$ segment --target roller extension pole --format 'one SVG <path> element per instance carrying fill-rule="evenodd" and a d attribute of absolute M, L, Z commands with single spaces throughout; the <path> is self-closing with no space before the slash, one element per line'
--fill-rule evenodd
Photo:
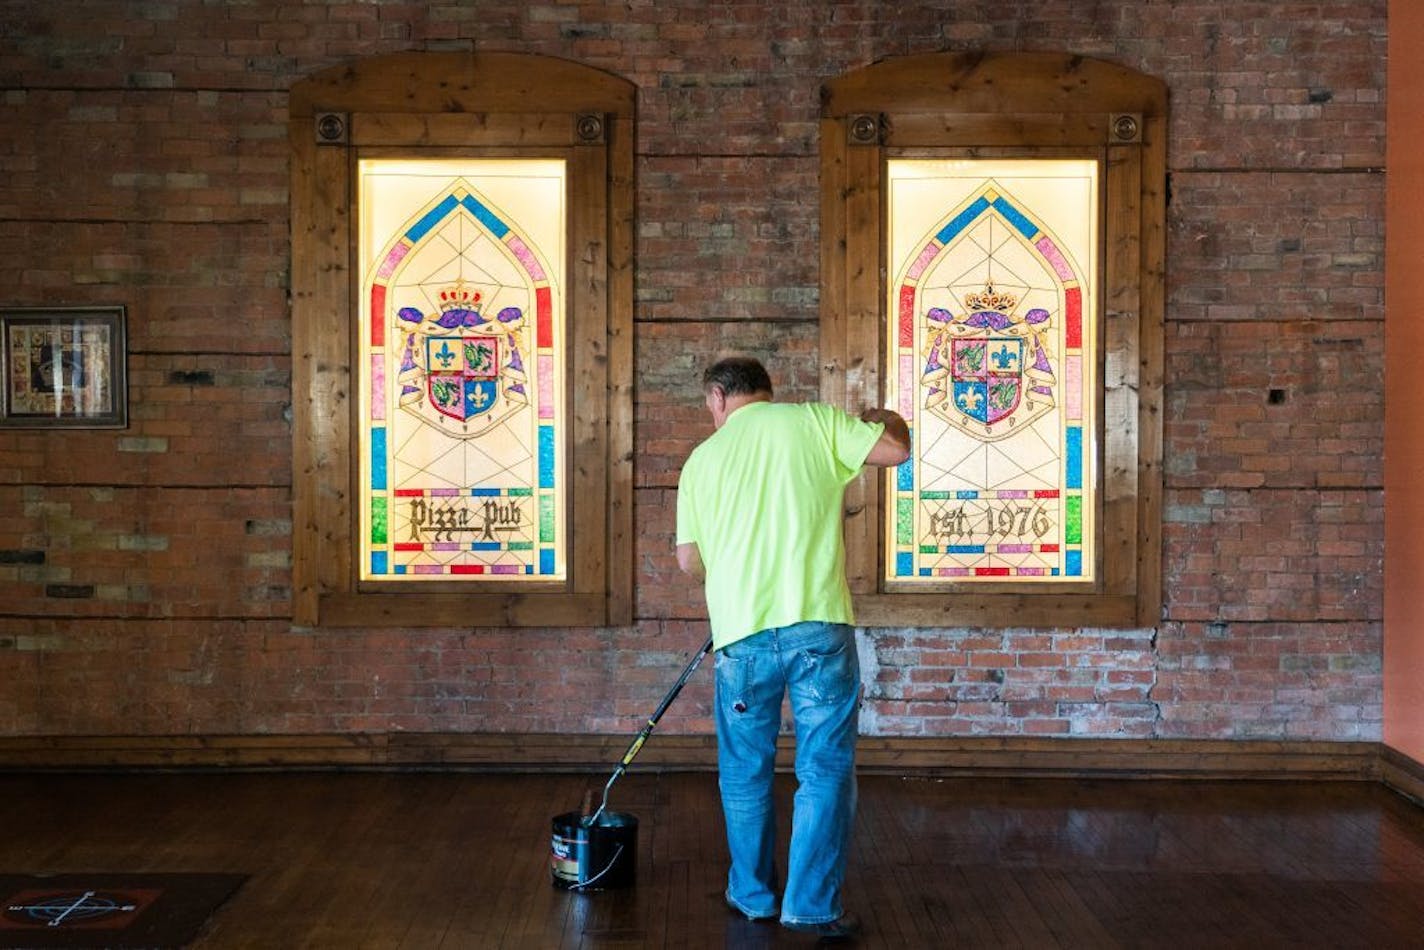
<path fill-rule="evenodd" d="M 713 642 L 710 636 L 706 642 L 685 668 L 676 682 L 631 744 L 604 787 L 600 806 L 596 812 L 581 821 L 586 826 L 593 826 L 606 808 L 611 787 L 626 771 L 628 767 L 656 726 L 659 720 L 670 706 L 699 665 L 707 653 L 711 651 Z"/>

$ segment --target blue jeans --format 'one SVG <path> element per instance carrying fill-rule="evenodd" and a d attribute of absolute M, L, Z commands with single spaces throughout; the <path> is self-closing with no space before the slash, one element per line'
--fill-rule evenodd
<path fill-rule="evenodd" d="M 760 631 L 715 653 L 719 780 L 731 861 L 726 899 L 749 917 L 773 916 L 777 913 L 773 771 L 783 694 L 789 692 L 797 739 L 795 768 L 797 777 L 786 885 L 779 910 L 782 922 L 819 923 L 837 920 L 842 914 L 841 891 L 856 805 L 854 762 L 860 688 L 858 660 L 852 626 L 819 622 L 809 622 Z"/>

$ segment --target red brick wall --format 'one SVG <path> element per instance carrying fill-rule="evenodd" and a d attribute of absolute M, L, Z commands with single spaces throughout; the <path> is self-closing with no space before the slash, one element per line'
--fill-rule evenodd
<path fill-rule="evenodd" d="M 721 347 L 763 353 L 784 396 L 811 397 L 817 389 L 818 236 L 816 115 L 821 81 L 884 57 L 939 50 L 1068 49 L 1164 77 L 1171 90 L 1163 622 L 1148 630 L 871 630 L 862 632 L 870 733 L 1378 739 L 1381 714 L 1384 102 L 1386 0 L 1359 2 L 830 2 L 620 2 L 244 3 L 9 0 L 0 6 L 0 304 L 127 304 L 130 319 L 131 427 L 125 431 L 0 433 L 0 732 L 18 735 L 435 731 L 632 732 L 706 634 L 700 593 L 677 574 L 672 552 L 675 477 L 687 450 L 709 430 L 693 382 L 704 360 Z M 358 57 L 407 50 L 521 50 L 577 59 L 639 84 L 636 395 L 636 624 L 623 630 L 306 630 L 290 626 L 290 326 L 288 308 L 286 89 L 307 73 Z M 708 731 L 709 676 L 700 673 L 664 724 L 667 731 Z"/>

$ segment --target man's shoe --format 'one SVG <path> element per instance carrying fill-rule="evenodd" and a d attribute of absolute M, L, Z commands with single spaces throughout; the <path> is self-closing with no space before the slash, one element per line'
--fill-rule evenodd
<path fill-rule="evenodd" d="M 816 936 L 823 942 L 837 942 L 854 940 L 860 932 L 861 926 L 859 919 L 853 913 L 846 913 L 835 920 L 818 923 L 806 923 L 782 921 L 782 926 L 791 930 Z"/>
<path fill-rule="evenodd" d="M 739 907 L 732 903 L 731 899 L 723 897 L 727 907 L 739 916 L 751 922 L 760 923 L 772 921 L 776 920 L 779 915 L 775 912 L 763 915 L 758 915 L 748 914 Z"/>

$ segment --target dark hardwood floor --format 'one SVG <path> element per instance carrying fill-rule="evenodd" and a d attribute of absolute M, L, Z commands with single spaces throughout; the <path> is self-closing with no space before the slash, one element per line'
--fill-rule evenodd
<path fill-rule="evenodd" d="M 809 945 L 804 937 L 732 916 L 722 905 L 725 855 L 715 774 L 630 774 L 615 785 L 610 808 L 639 817 L 637 884 L 625 890 L 580 895 L 552 887 L 549 866 L 552 817 L 578 808 L 586 788 L 600 788 L 605 775 L 315 773 L 0 774 L 5 831 L 0 840 L 0 871 L 19 873 L 106 872 L 241 872 L 251 878 L 213 917 L 195 948 L 791 948 Z M 1374 784 L 959 779 L 945 780 L 862 776 L 859 818 L 845 898 L 866 924 L 861 946 L 893 948 L 982 947 L 1424 947 L 1424 810 Z M 779 795 L 788 807 L 793 779 L 780 777 Z"/>

